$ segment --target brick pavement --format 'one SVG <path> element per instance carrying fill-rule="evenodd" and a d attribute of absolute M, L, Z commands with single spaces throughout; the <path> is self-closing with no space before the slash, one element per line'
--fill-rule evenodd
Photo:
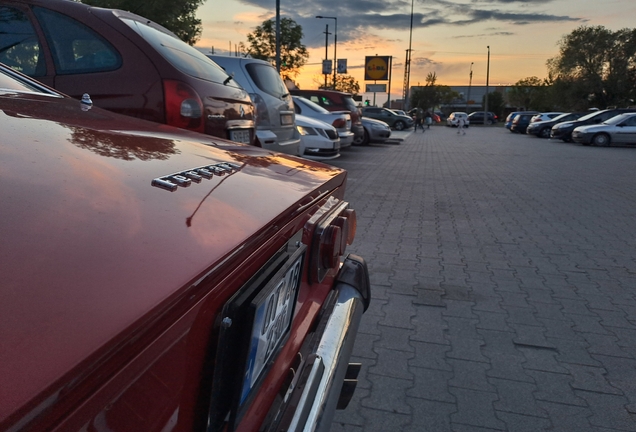
<path fill-rule="evenodd" d="M 369 263 L 374 302 L 364 317 L 352 359 L 363 363 L 358 389 L 348 409 L 337 413 L 331 432 L 388 431 L 632 431 L 636 430 L 636 207 L 636 148 L 592 148 L 512 134 L 501 127 L 470 127 L 466 136 L 458 136 L 454 130 L 440 126 L 410 136 L 400 145 L 375 145 L 348 149 L 333 164 L 349 170 L 347 198 L 358 213 L 358 235 L 348 251 L 362 255 Z"/>

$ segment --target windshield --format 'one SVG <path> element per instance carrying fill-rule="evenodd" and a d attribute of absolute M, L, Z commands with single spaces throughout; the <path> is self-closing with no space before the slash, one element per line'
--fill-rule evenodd
<path fill-rule="evenodd" d="M 556 121 L 568 118 L 569 117 L 573 114 L 571 113 L 563 113 L 551 119 L 550 121 Z"/>
<path fill-rule="evenodd" d="M 329 111 L 310 100 L 302 97 L 295 96 L 293 97 L 294 101 L 298 101 L 303 104 L 308 108 L 316 112 L 323 114 L 329 114 Z"/>
<path fill-rule="evenodd" d="M 578 120 L 583 121 L 593 118 L 598 115 L 599 115 L 600 111 L 595 111 L 588 114 L 579 118 Z"/>
<path fill-rule="evenodd" d="M 630 114 L 622 114 L 615 116 L 603 122 L 603 124 L 611 125 L 618 124 L 625 120 L 628 117 L 630 117 Z"/>

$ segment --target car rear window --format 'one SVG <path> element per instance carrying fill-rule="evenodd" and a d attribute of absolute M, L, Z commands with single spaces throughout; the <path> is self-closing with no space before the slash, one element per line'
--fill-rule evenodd
<path fill-rule="evenodd" d="M 223 82 L 228 76 L 224 70 L 201 52 L 172 35 L 159 30 L 139 21 L 127 18 L 121 17 L 119 18 L 134 30 L 146 41 L 166 60 L 173 66 L 180 71 L 193 77 L 215 82 Z"/>
<path fill-rule="evenodd" d="M 254 63 L 247 63 L 246 68 L 249 75 L 256 85 L 260 90 L 277 98 L 282 98 L 289 93 L 276 69 L 268 64 Z"/>
<path fill-rule="evenodd" d="M 346 96 L 344 97 L 343 97 L 345 105 L 346 106 L 348 110 L 357 112 L 358 108 L 354 101 L 352 97 Z"/>

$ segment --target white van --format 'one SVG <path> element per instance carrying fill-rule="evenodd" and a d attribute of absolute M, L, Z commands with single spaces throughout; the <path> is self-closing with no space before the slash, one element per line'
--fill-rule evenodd
<path fill-rule="evenodd" d="M 224 69 L 239 84 L 248 92 L 256 108 L 256 130 L 257 144 L 266 149 L 294 155 L 300 155 L 300 136 L 295 126 L 295 113 L 292 99 L 282 79 L 274 67 L 269 62 L 251 58 L 223 56 L 217 55 L 209 55 L 207 56 Z"/>

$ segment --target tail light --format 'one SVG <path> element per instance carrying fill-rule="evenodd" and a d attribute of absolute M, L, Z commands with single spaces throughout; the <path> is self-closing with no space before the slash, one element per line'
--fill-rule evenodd
<path fill-rule="evenodd" d="M 203 117 L 203 105 L 200 97 L 191 87 L 184 83 L 178 81 L 168 80 L 163 81 L 165 100 L 166 123 L 172 126 L 192 130 L 199 132 L 204 132 L 205 128 L 205 123 Z"/>
<path fill-rule="evenodd" d="M 341 118 L 340 118 L 333 120 L 332 126 L 338 129 L 346 127 L 346 120 Z"/>
<path fill-rule="evenodd" d="M 341 257 L 345 254 L 347 245 L 352 245 L 356 233 L 357 225 L 356 212 L 352 209 L 348 209 L 348 203 L 332 197 L 321 208 L 312 219 L 321 218 L 314 230 L 311 246 L 311 280 L 320 283 L 330 271 L 338 269 Z"/>
<path fill-rule="evenodd" d="M 271 125 L 271 121 L 265 100 L 257 93 L 248 93 L 255 107 L 256 111 L 256 115 L 255 122 L 257 126 L 264 126 L 266 127 Z"/>

